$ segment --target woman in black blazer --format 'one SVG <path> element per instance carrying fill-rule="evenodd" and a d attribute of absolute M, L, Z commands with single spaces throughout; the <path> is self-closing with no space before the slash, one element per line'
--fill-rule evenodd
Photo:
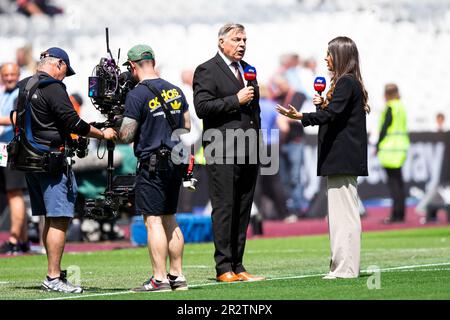
<path fill-rule="evenodd" d="M 359 64 L 359 55 L 356 45 L 349 37 L 338 37 L 329 42 L 326 60 L 328 69 L 332 73 L 331 86 L 325 99 L 316 94 L 313 101 L 318 107 L 317 112 L 309 113 L 298 112 L 292 105 L 287 108 L 277 105 L 277 111 L 290 118 L 300 120 L 304 126 L 319 125 L 318 142 L 318 158 L 317 175 L 327 177 L 328 211 L 328 220 L 330 236 L 331 252 L 330 272 L 323 279 L 350 278 L 359 277 L 360 265 L 361 227 L 359 212 L 359 200 L 357 192 L 357 176 L 368 176 L 367 155 L 367 143 L 366 114 L 370 112 L 368 104 L 368 95 L 362 80 Z"/>

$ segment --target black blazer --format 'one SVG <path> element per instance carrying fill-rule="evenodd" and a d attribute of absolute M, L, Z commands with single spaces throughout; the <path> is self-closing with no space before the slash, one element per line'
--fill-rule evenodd
<path fill-rule="evenodd" d="M 242 128 L 241 117 L 241 108 L 236 94 L 241 90 L 241 86 L 236 77 L 219 54 L 217 52 L 216 56 L 197 67 L 194 74 L 193 84 L 194 96 L 194 104 L 196 112 L 199 118 L 203 119 L 204 131 L 213 128 L 221 130 Z M 259 88 L 256 80 L 249 83 L 255 87 L 255 95 L 250 105 L 252 112 L 251 116 L 255 122 L 258 129 L 260 128 Z M 240 61 L 241 66 L 245 69 L 248 64 L 244 61 Z"/>
<path fill-rule="evenodd" d="M 341 175 L 368 176 L 367 153 L 367 143 L 366 114 L 364 110 L 363 95 L 362 89 L 357 79 L 350 75 L 344 75 L 338 80 L 331 100 L 327 109 L 321 109 L 313 113 L 304 113 L 302 121 L 304 126 L 315 125 L 319 125 L 318 144 L 318 159 L 317 176 Z"/>

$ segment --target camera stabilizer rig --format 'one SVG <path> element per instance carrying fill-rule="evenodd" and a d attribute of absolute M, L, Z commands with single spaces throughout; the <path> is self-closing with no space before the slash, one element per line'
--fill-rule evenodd
<path fill-rule="evenodd" d="M 108 128 L 118 128 L 121 122 L 126 95 L 135 85 L 130 72 L 125 72 L 121 73 L 120 68 L 113 57 L 109 47 L 109 35 L 108 28 L 106 28 L 106 42 L 109 58 L 101 58 L 99 63 L 94 69 L 93 76 L 89 77 L 89 95 L 93 104 L 102 114 L 106 115 L 107 121 L 90 124 L 99 129 Z M 91 199 L 86 200 L 84 215 L 85 217 L 97 220 L 110 220 L 114 219 L 118 216 L 122 206 L 128 206 L 133 205 L 135 177 L 134 175 L 120 176 L 113 176 L 114 172 L 114 155 L 115 143 L 111 141 L 107 141 L 107 180 L 105 192 L 102 194 L 105 198 Z M 118 59 L 120 58 L 120 50 L 119 48 Z"/>
<path fill-rule="evenodd" d="M 113 57 L 109 47 L 109 35 L 108 28 L 106 28 L 106 42 L 109 58 L 101 58 L 99 64 L 93 69 L 93 76 L 89 77 L 89 96 L 97 110 L 98 110 L 107 117 L 107 121 L 90 124 L 99 129 L 108 128 L 119 128 L 122 121 L 124 110 L 125 99 L 128 92 L 136 85 L 130 72 L 121 72 L 120 68 Z M 118 217 L 121 208 L 131 208 L 134 204 L 134 199 L 135 175 L 130 175 L 114 176 L 114 155 L 115 143 L 111 141 L 107 141 L 107 185 L 102 198 L 86 200 L 84 214 L 85 217 L 101 221 L 104 220 L 112 220 Z M 194 163 L 194 156 L 190 155 L 187 167 L 187 171 L 183 179 L 183 187 L 195 192 L 197 180 L 193 177 Z M 170 112 L 167 111 L 166 117 L 171 118 Z M 171 124 L 172 130 L 177 129 Z M 120 50 L 119 48 L 118 59 L 120 58 Z M 162 97 L 160 101 L 165 101 Z"/>

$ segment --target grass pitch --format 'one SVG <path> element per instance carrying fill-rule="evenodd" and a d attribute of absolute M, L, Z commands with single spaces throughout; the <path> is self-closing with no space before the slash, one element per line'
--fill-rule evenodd
<path fill-rule="evenodd" d="M 188 300 L 192 299 L 203 300 L 215 299 L 242 300 L 359 299 L 450 299 L 450 227 L 442 227 L 397 231 L 363 233 L 361 263 L 362 273 L 359 279 L 322 280 L 322 276 L 328 271 L 329 259 L 329 236 L 317 236 L 248 240 L 244 263 L 250 273 L 267 276 L 268 280 L 263 282 L 222 284 L 216 283 L 213 256 L 213 244 L 186 244 L 184 258 L 184 271 L 190 286 L 189 291 L 157 293 L 130 293 L 129 289 L 142 283 L 149 277 L 151 268 L 146 248 L 128 249 L 90 253 L 64 254 L 63 268 L 71 267 L 80 271 L 81 284 L 85 289 L 85 293 L 78 296 L 41 292 L 40 285 L 46 274 L 46 256 L 28 256 L 0 259 L 0 299 L 111 299 Z M 366 271 L 369 266 L 377 266 L 380 270 L 378 283 L 375 275 Z"/>

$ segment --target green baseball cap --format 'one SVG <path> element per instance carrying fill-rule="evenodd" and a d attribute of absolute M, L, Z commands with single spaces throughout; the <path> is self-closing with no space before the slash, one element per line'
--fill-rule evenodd
<path fill-rule="evenodd" d="M 129 65 L 129 61 L 133 61 L 148 60 L 154 60 L 155 58 L 154 52 L 152 48 L 151 47 L 147 45 L 140 44 L 132 47 L 127 53 L 128 59 L 123 65 L 124 66 Z"/>

